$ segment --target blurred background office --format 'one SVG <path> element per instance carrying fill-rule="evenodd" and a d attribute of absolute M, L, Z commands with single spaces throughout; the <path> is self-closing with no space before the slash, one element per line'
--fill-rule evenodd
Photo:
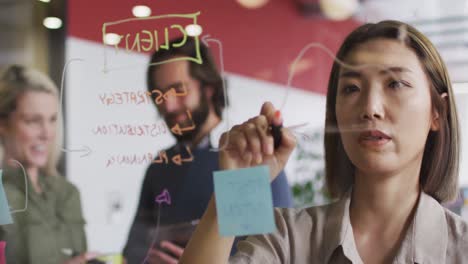
<path fill-rule="evenodd" d="M 0 0 L 0 66 L 16 63 L 31 66 L 49 74 L 58 86 L 64 81 L 64 93 L 65 149 L 60 171 L 80 189 L 89 249 L 101 252 L 120 252 L 126 240 L 135 211 L 141 184 L 148 161 L 142 158 L 166 148 L 175 142 L 151 103 L 138 101 L 138 93 L 145 90 L 145 71 L 151 51 L 147 41 L 136 44 L 137 34 L 141 38 L 148 31 L 159 36 L 159 44 L 164 45 L 165 27 L 171 35 L 175 31 L 169 26 L 177 24 L 209 45 L 229 84 L 230 105 L 223 114 L 225 120 L 211 135 L 212 144 L 217 147 L 217 137 L 231 125 L 257 114 L 263 101 L 269 100 L 282 109 L 286 125 L 308 124 L 297 130 L 298 146 L 287 167 L 286 172 L 298 207 L 328 202 L 323 189 L 323 130 L 326 92 L 329 73 L 333 59 L 328 52 L 335 53 L 345 36 L 359 24 L 387 19 L 402 20 L 415 26 L 429 37 L 435 44 L 448 66 L 454 86 L 462 129 L 462 155 L 460 177 L 460 184 L 468 187 L 468 142 L 464 137 L 468 130 L 468 6 L 468 0 L 428 0 L 423 2 L 415 0 L 242 0 L 232 1 L 108 0 Z M 159 132 L 136 135 L 119 133 L 114 127 L 136 128 L 153 125 Z M 311 43 L 320 43 L 323 48 L 313 47 L 306 50 L 293 69 L 293 63 L 303 48 Z M 291 74 L 295 74 L 290 88 L 286 85 Z M 67 73 L 62 81 L 65 64 Z M 185 16 L 164 17 L 168 14 Z"/>

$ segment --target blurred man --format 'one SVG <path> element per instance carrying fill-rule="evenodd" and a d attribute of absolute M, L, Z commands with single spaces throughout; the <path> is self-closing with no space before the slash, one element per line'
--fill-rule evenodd
<path fill-rule="evenodd" d="M 210 132 L 220 123 L 225 103 L 222 78 L 206 46 L 199 42 L 201 57 L 204 63 L 200 64 L 182 59 L 158 65 L 149 66 L 147 73 L 147 89 L 152 96 L 158 111 L 164 119 L 178 143 L 161 153 L 148 168 L 143 183 L 137 212 L 124 251 L 128 263 L 141 263 L 146 258 L 149 263 L 176 263 L 183 252 L 184 243 L 165 240 L 152 245 L 147 236 L 160 223 L 159 237 L 168 235 L 167 224 L 188 223 L 201 217 L 213 192 L 213 181 L 212 172 L 218 169 L 218 153 L 210 150 Z M 153 54 L 150 64 L 179 58 L 196 56 L 196 40 L 188 37 L 185 43 L 181 48 L 160 50 Z M 292 207 L 292 195 L 283 171 L 272 184 L 274 207 Z M 179 37 L 170 43 L 180 43 L 184 41 Z"/>

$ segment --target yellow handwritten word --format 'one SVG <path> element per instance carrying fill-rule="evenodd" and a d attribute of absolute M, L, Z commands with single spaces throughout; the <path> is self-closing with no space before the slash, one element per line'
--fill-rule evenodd
<path fill-rule="evenodd" d="M 102 104 L 107 106 L 117 104 L 131 104 L 136 105 L 152 103 L 151 102 L 152 99 L 149 92 L 141 91 L 124 91 L 122 92 L 118 92 L 102 93 L 98 95 L 99 99 Z"/>
<path fill-rule="evenodd" d="M 111 22 L 104 23 L 102 27 L 102 40 L 104 45 L 110 45 L 105 42 L 107 32 L 112 32 L 109 28 L 110 26 L 137 21 L 140 23 L 146 21 L 158 20 L 162 23 L 168 22 L 170 19 L 179 18 L 185 21 L 177 23 L 172 23 L 169 25 L 162 28 L 154 29 L 143 29 L 134 33 L 127 33 L 121 34 L 113 32 L 121 37 L 119 42 L 111 45 L 118 51 L 120 46 L 124 46 L 126 51 L 147 52 L 157 52 L 160 50 L 167 50 L 182 47 L 186 43 L 188 35 L 184 26 L 193 24 L 197 26 L 197 18 L 200 12 L 188 14 L 171 14 L 161 15 L 143 18 L 132 18 Z M 173 61 L 186 60 L 192 61 L 202 65 L 203 62 L 201 56 L 199 38 L 200 37 L 194 36 L 195 44 L 194 56 L 184 56 L 172 58 L 154 63 L 151 65 L 157 65 Z M 180 36 L 182 33 L 182 40 L 179 42 L 170 44 L 170 39 L 175 36 Z M 104 49 L 104 69 L 109 70 L 107 67 L 107 59 L 106 52 Z"/>
<path fill-rule="evenodd" d="M 95 135 L 100 135 L 105 136 L 109 135 L 126 136 L 143 136 L 156 137 L 167 133 L 168 129 L 165 121 L 160 123 L 146 124 L 108 124 L 98 125 L 91 131 Z"/>
<path fill-rule="evenodd" d="M 120 39 L 124 39 L 125 47 L 125 51 L 135 51 L 140 52 L 157 51 L 160 49 L 168 50 L 171 48 L 177 48 L 183 46 L 186 42 L 187 38 L 187 34 L 183 26 L 178 24 L 175 24 L 170 26 L 171 31 L 182 32 L 183 38 L 179 43 L 175 43 L 169 44 L 171 38 L 174 37 L 169 38 L 169 28 L 165 27 L 163 31 L 164 35 L 163 37 L 164 39 L 162 44 L 159 44 L 159 34 L 158 30 L 142 30 L 133 36 L 129 33 L 123 35 L 119 35 Z M 119 50 L 119 45 L 115 44 L 114 46 L 117 51 Z M 174 34 L 176 36 L 180 36 L 175 34 Z"/>

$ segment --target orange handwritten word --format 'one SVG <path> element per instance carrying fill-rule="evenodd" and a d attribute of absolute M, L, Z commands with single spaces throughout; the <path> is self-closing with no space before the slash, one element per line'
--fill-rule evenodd
<path fill-rule="evenodd" d="M 109 135 L 124 136 L 143 136 L 156 137 L 167 133 L 168 129 L 165 122 L 158 123 L 146 124 L 108 124 L 98 125 L 91 130 L 94 135 L 101 135 L 105 136 Z"/>
<path fill-rule="evenodd" d="M 117 104 L 131 104 L 136 105 L 152 103 L 151 102 L 152 99 L 149 92 L 143 91 L 125 91 L 121 92 L 102 93 L 98 95 L 99 99 L 102 104 L 107 106 Z"/>

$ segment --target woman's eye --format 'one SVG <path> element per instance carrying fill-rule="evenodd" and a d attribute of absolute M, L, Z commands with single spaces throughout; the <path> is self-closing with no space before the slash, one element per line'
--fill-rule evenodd
<path fill-rule="evenodd" d="M 344 85 L 343 91 L 345 94 L 349 94 L 354 92 L 359 91 L 359 87 L 355 85 L 346 85 L 345 87 Z"/>
<path fill-rule="evenodd" d="M 29 119 L 25 119 L 25 123 L 29 125 L 33 125 L 40 124 L 41 120 L 37 118 L 31 118 Z"/>
<path fill-rule="evenodd" d="M 35 119 L 29 119 L 25 120 L 27 124 L 33 124 L 39 122 Z"/>
<path fill-rule="evenodd" d="M 409 86 L 402 81 L 392 81 L 389 83 L 389 87 L 395 89 L 403 88 L 404 87 Z"/>
<path fill-rule="evenodd" d="M 55 116 L 50 119 L 51 123 L 56 123 L 57 121 L 57 117 Z"/>

